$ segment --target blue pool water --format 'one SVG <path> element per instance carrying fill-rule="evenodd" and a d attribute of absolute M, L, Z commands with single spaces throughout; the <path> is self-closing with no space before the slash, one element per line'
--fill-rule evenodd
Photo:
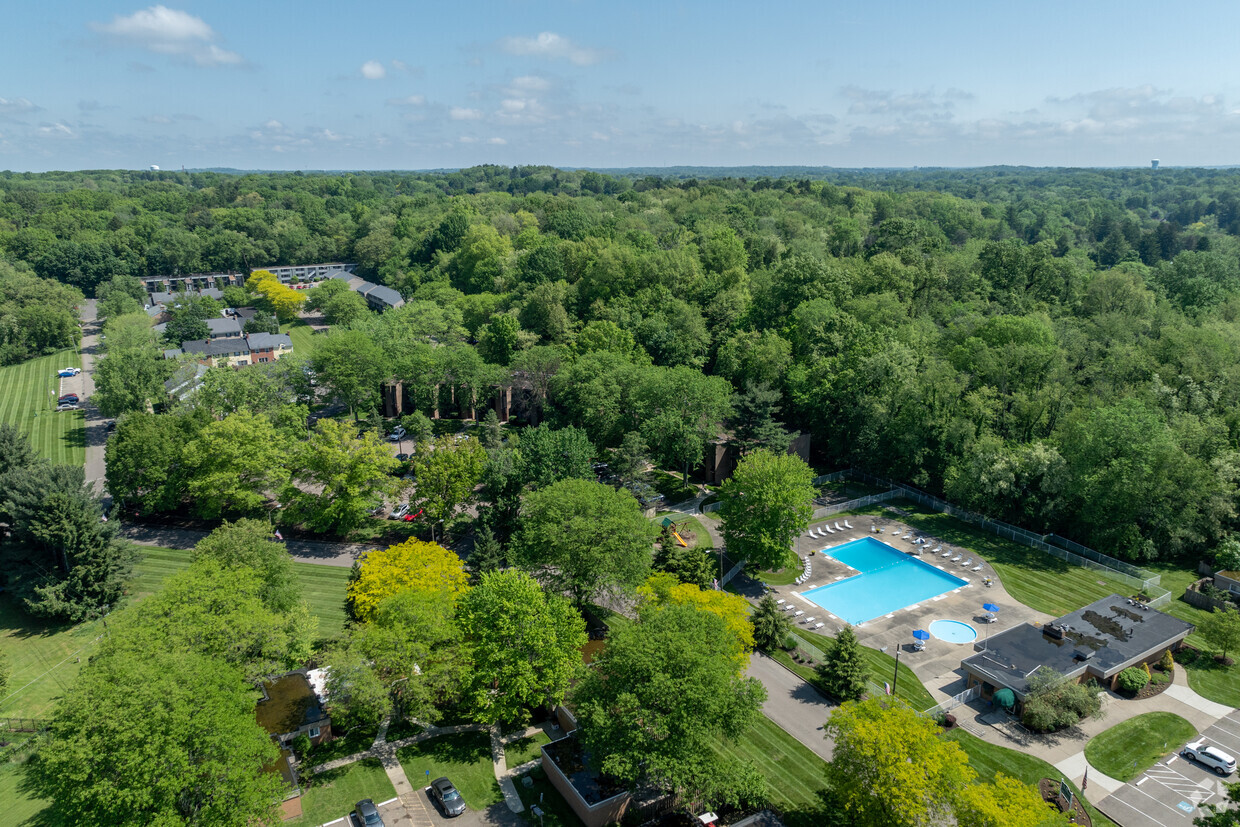
<path fill-rule="evenodd" d="M 929 626 L 929 633 L 939 639 L 951 643 L 969 643 L 975 640 L 977 636 L 976 629 L 964 622 L 945 619 L 940 619 L 932 622 Z"/>
<path fill-rule="evenodd" d="M 923 601 L 966 585 L 966 581 L 940 570 L 916 557 L 905 554 L 877 540 L 866 537 L 821 552 L 858 571 L 857 575 L 804 592 L 803 596 L 827 611 L 850 624 L 856 625 Z"/>

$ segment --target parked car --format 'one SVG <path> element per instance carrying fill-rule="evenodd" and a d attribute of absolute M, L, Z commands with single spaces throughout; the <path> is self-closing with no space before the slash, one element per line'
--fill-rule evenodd
<path fill-rule="evenodd" d="M 394 457 L 399 461 L 407 461 L 411 456 L 407 453 L 399 453 Z"/>
<path fill-rule="evenodd" d="M 63 403 L 65 404 L 60 404 L 54 409 L 58 412 L 62 411 L 79 410 L 79 405 L 72 403 Z"/>
<path fill-rule="evenodd" d="M 72 393 L 58 397 L 58 404 L 71 403 L 78 403 L 80 400 L 78 394 Z"/>
<path fill-rule="evenodd" d="M 466 806 L 464 801 L 459 792 L 447 777 L 441 777 L 436 779 L 431 783 L 430 790 L 432 796 L 439 804 L 446 816 L 458 816 L 465 812 Z"/>
<path fill-rule="evenodd" d="M 1186 745 L 1181 752 L 1181 756 L 1199 763 L 1215 772 L 1218 776 L 1225 777 L 1235 772 L 1237 763 L 1236 758 L 1214 746 L 1208 745 L 1203 739 Z"/>
<path fill-rule="evenodd" d="M 402 426 L 397 426 L 389 435 L 388 440 L 394 442 L 401 440 L 406 435 L 406 431 Z"/>
<path fill-rule="evenodd" d="M 420 509 L 415 513 L 407 513 L 400 518 L 404 521 L 410 522 L 415 520 L 423 514 L 424 509 Z"/>
<path fill-rule="evenodd" d="M 365 799 L 358 802 L 355 808 L 353 815 L 356 822 L 361 827 L 385 827 L 384 822 L 377 808 L 372 799 Z"/>
<path fill-rule="evenodd" d="M 112 420 L 107 423 L 106 428 L 106 433 L 111 433 L 115 431 L 116 427 L 116 420 Z"/>
<path fill-rule="evenodd" d="M 381 504 L 377 506 L 370 510 L 369 514 L 373 517 L 383 517 L 386 511 L 386 505 Z"/>
<path fill-rule="evenodd" d="M 392 511 L 390 515 L 390 519 L 400 519 L 410 512 L 410 508 L 408 504 L 402 504 Z"/>
<path fill-rule="evenodd" d="M 59 377 L 72 377 L 81 373 L 81 368 L 70 367 L 61 369 L 57 372 Z"/>

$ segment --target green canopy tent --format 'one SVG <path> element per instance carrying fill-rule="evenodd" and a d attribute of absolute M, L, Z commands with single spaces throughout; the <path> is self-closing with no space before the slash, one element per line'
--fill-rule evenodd
<path fill-rule="evenodd" d="M 993 701 L 1005 710 L 1010 710 L 1014 707 L 1016 700 L 1014 693 L 1010 688 L 1002 688 L 995 692 L 993 696 Z"/>

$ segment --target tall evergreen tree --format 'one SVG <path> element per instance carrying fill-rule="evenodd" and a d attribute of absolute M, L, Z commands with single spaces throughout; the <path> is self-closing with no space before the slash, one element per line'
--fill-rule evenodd
<path fill-rule="evenodd" d="M 850 700 L 859 700 L 865 692 L 867 684 L 867 672 L 860 655 L 859 644 L 851 626 L 845 626 L 837 636 L 825 661 L 818 666 L 818 676 L 830 694 L 841 701 Z"/>
<path fill-rule="evenodd" d="M 770 651 L 782 645 L 791 629 L 791 620 L 786 612 L 782 611 L 771 594 L 767 594 L 761 600 L 751 617 L 754 630 L 755 645 L 762 650 Z"/>

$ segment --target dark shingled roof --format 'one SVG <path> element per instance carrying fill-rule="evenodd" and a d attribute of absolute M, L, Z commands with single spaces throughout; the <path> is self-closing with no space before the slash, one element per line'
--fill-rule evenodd
<path fill-rule="evenodd" d="M 1153 653 L 1185 638 L 1194 629 L 1193 625 L 1157 610 L 1142 607 L 1116 593 L 1060 618 L 1044 627 L 1022 624 L 974 644 L 979 653 L 965 659 L 962 665 L 977 675 L 989 678 L 993 685 L 1009 687 L 1022 697 L 1028 691 L 1028 677 L 1042 665 L 1070 677 L 1078 677 L 1086 672 L 1100 679 L 1108 679 L 1121 670 L 1141 661 Z"/>
<path fill-rule="evenodd" d="M 273 735 L 284 735 L 295 732 L 303 726 L 327 720 L 328 716 L 323 712 L 318 698 L 311 687 L 307 676 L 300 672 L 293 672 L 263 684 L 264 697 L 256 706 L 256 720 L 263 729 Z"/>

